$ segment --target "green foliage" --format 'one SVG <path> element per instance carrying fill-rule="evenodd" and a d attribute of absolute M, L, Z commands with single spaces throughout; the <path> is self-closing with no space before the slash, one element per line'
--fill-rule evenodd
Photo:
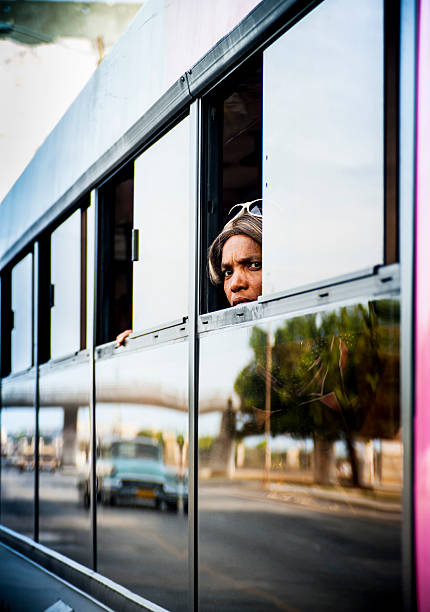
<path fill-rule="evenodd" d="M 317 437 L 331 441 L 344 438 L 348 444 L 357 433 L 363 437 L 393 437 L 397 433 L 399 424 L 398 379 L 399 307 L 396 300 L 381 300 L 376 302 L 347 306 L 321 314 L 310 314 L 288 320 L 275 332 L 272 348 L 272 368 L 269 376 L 271 405 L 270 423 L 272 435 L 288 434 L 294 437 Z M 268 336 L 265 330 L 255 326 L 251 334 L 250 343 L 255 358 L 238 374 L 234 387 L 241 400 L 241 411 L 237 420 L 237 438 L 263 433 L 266 418 L 265 405 L 267 371 L 266 366 Z"/>
<path fill-rule="evenodd" d="M 137 436 L 140 437 L 155 438 L 156 436 L 156 434 L 151 430 L 143 429 L 138 431 Z"/>

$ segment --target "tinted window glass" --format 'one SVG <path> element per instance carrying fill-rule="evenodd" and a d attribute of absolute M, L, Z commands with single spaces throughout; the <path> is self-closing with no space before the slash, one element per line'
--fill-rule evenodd
<path fill-rule="evenodd" d="M 81 256 L 81 213 L 79 209 L 51 234 L 51 280 L 53 295 L 51 311 L 51 357 L 55 358 L 80 350 L 80 338 L 81 280 L 80 276 Z"/>
<path fill-rule="evenodd" d="M 262 55 L 258 54 L 242 66 L 207 99 L 206 106 L 204 130 L 206 148 L 205 155 L 205 196 L 206 202 L 205 213 L 202 217 L 202 234 L 203 242 L 208 248 L 228 219 L 231 208 L 236 204 L 261 198 L 262 174 Z M 229 305 L 223 291 L 212 286 L 206 274 L 202 278 L 202 288 L 201 305 L 204 312 L 225 308 Z M 202 270 L 206 270 L 207 262 L 207 248 L 203 248 Z"/>
<path fill-rule="evenodd" d="M 199 425 L 199 576 L 201 608 L 205 610 L 271 609 L 328 610 L 401 609 L 401 528 L 402 450 L 399 403 L 399 302 L 394 299 L 381 299 L 234 330 L 215 332 L 201 338 Z"/>
<path fill-rule="evenodd" d="M 142 596 L 171 610 L 186 610 L 188 593 L 187 539 L 188 473 L 187 461 L 188 439 L 187 364 L 188 342 L 180 342 L 138 351 L 116 349 L 116 356 L 96 360 L 97 404 L 96 412 L 97 436 L 99 448 L 97 465 L 98 489 L 98 571 Z"/>
<path fill-rule="evenodd" d="M 139 260 L 133 263 L 133 329 L 137 331 L 186 316 L 188 311 L 188 233 L 190 200 L 189 191 L 189 161 L 190 157 L 189 142 L 189 121 L 187 117 L 135 160 L 134 226 L 140 232 Z"/>
<path fill-rule="evenodd" d="M 115 339 L 118 334 L 132 326 L 132 270 L 131 247 L 133 211 L 133 165 L 129 164 L 118 172 L 99 189 L 99 216 L 98 237 L 99 241 L 98 258 L 98 315 L 97 344 L 101 344 Z"/>
<path fill-rule="evenodd" d="M 11 359 L 12 371 L 19 371 L 32 366 L 32 277 L 33 259 L 32 254 L 29 254 L 18 263 L 12 270 L 12 276 L 11 303 L 13 314 L 13 327 L 11 335 Z"/>
<path fill-rule="evenodd" d="M 85 565 L 91 565 L 91 550 L 89 546 L 90 533 L 89 494 L 87 487 L 90 446 L 90 430 L 88 401 L 89 393 L 89 365 L 87 360 L 79 363 L 51 366 L 47 364 L 41 367 L 40 378 L 40 399 L 39 422 L 40 437 L 39 514 L 39 532 L 40 542 Z"/>
<path fill-rule="evenodd" d="M 34 393 L 34 376 L 31 372 L 19 377 L 2 381 L 1 438 L 2 451 L 1 464 L 1 522 L 8 527 L 26 536 L 33 537 L 34 519 L 34 452 L 35 412 L 33 407 Z"/>
<path fill-rule="evenodd" d="M 383 7 L 381 1 L 345 2 L 338 0 L 326 0 L 266 50 L 263 59 L 263 187 L 264 209 L 263 238 L 263 292 L 267 294 L 383 263 Z"/>

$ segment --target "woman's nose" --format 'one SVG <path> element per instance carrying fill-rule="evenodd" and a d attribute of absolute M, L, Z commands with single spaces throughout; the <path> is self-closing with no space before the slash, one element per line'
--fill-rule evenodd
<path fill-rule="evenodd" d="M 230 287 L 231 291 L 236 292 L 242 289 L 246 288 L 247 283 L 246 278 L 246 274 L 239 268 L 233 272 L 233 273 Z"/>

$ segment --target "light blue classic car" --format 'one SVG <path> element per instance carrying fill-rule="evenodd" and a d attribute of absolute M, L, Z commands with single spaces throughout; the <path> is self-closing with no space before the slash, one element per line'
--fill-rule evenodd
<path fill-rule="evenodd" d="M 188 493 L 186 476 L 181 477 L 176 470 L 165 465 L 163 461 L 162 448 L 156 440 L 148 437 L 139 437 L 132 440 L 115 440 L 103 448 L 102 455 L 97 462 L 97 497 L 103 504 L 116 505 L 128 503 L 146 505 L 153 505 L 157 508 L 165 508 L 175 511 L 179 509 L 179 501 L 182 497 L 183 511 L 188 512 Z M 85 504 L 85 494 L 84 487 L 89 492 L 88 481 L 81 486 Z M 87 493 L 87 503 L 89 498 Z"/>

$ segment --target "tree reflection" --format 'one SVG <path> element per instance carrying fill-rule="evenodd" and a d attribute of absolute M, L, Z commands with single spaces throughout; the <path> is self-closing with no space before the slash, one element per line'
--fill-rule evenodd
<path fill-rule="evenodd" d="M 308 314 L 288 320 L 275 331 L 271 354 L 272 364 L 266 369 L 268 337 L 267 330 L 256 327 L 252 331 L 250 343 L 255 358 L 237 375 L 234 387 L 240 399 L 241 408 L 236 423 L 236 438 L 242 439 L 250 435 L 262 434 L 269 418 L 271 435 L 286 434 L 299 439 L 313 438 L 314 443 L 314 480 L 322 485 L 331 482 L 330 469 L 332 446 L 335 441 L 342 440 L 345 444 L 351 469 L 351 484 L 361 486 L 359 463 L 354 442 L 358 439 L 366 441 L 376 438 L 394 439 L 399 429 L 399 301 L 387 299 L 349 306 L 328 312 Z M 264 401 L 269 384 L 270 412 Z"/>

